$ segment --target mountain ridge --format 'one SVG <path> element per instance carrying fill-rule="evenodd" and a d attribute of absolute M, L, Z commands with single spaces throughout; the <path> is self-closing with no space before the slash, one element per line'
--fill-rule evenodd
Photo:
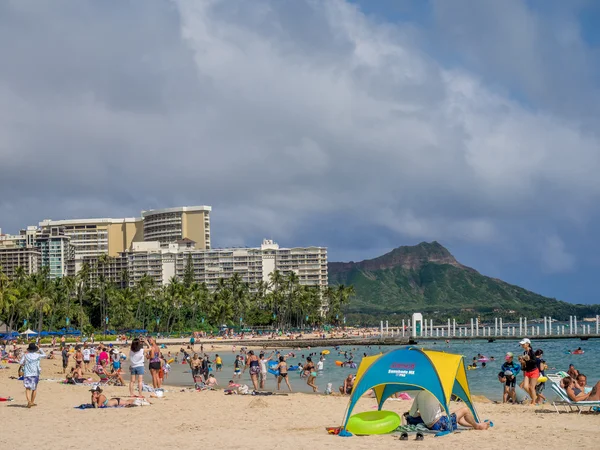
<path fill-rule="evenodd" d="M 438 241 L 420 243 L 416 245 L 398 247 L 378 257 L 357 262 L 329 262 L 329 280 L 332 285 L 339 284 L 354 285 L 356 293 L 350 300 L 346 308 L 347 315 L 362 317 L 362 322 L 378 317 L 419 312 L 457 317 L 473 317 L 473 312 L 482 317 L 502 316 L 508 319 L 519 316 L 538 317 L 549 315 L 558 319 L 566 319 L 570 314 L 586 315 L 600 312 L 600 305 L 578 305 L 549 298 L 496 278 L 487 277 L 476 270 L 462 264 Z"/>

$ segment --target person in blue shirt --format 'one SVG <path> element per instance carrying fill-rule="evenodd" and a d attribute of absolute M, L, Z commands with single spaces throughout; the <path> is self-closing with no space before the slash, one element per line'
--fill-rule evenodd
<path fill-rule="evenodd" d="M 516 388 L 516 375 L 520 372 L 521 368 L 520 364 L 514 362 L 513 357 L 514 356 L 512 352 L 508 352 L 505 357 L 505 361 L 502 365 L 498 377 L 499 381 L 504 384 L 503 399 L 503 403 L 507 403 L 509 398 L 512 399 L 513 404 L 517 403 L 515 386 Z"/>

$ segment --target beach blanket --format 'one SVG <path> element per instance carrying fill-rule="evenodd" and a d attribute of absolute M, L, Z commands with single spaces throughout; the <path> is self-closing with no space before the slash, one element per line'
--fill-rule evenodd
<path fill-rule="evenodd" d="M 73 408 L 78 409 L 82 409 L 80 410 L 94 408 L 93 404 L 89 403 L 85 403 L 75 407 Z"/>

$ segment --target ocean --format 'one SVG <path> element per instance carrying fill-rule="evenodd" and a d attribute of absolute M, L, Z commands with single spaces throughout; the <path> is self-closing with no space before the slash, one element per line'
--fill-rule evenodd
<path fill-rule="evenodd" d="M 465 357 L 465 364 L 470 364 L 479 353 L 488 357 L 494 356 L 495 361 L 489 361 L 483 369 L 478 362 L 479 369 L 467 371 L 471 392 L 475 395 L 482 395 L 492 400 L 502 400 L 502 385 L 496 380 L 506 352 L 513 352 L 517 356 L 522 352 L 517 339 L 513 341 L 498 341 L 490 343 L 483 339 L 471 341 L 452 341 L 447 345 L 444 340 L 430 341 L 416 347 L 460 354 Z M 576 339 L 542 340 L 537 342 L 532 338 L 533 349 L 541 348 L 544 352 L 544 357 L 549 367 L 548 373 L 554 373 L 562 370 L 566 371 L 571 363 L 581 372 L 588 376 L 588 385 L 593 386 L 600 378 L 600 339 L 591 339 L 587 341 Z M 332 347 L 315 347 L 310 349 L 304 348 L 300 350 L 285 348 L 280 349 L 282 355 L 292 352 L 296 355 L 287 359 L 289 366 L 305 361 L 306 356 L 313 354 L 313 362 L 317 362 L 322 351 L 330 350 L 324 363 L 324 370 L 320 372 L 316 382 L 321 393 L 330 382 L 335 392 L 349 373 L 356 373 L 356 369 L 335 366 L 335 360 L 344 360 L 343 351 L 352 352 L 357 366 L 365 353 L 369 356 L 382 352 L 386 352 L 399 347 L 391 346 L 354 346 L 340 346 L 341 355 Z M 172 363 L 172 369 L 166 384 L 181 386 L 193 386 L 189 365 Z M 223 361 L 223 368 L 221 372 L 212 371 L 221 386 L 226 386 L 233 374 L 233 362 L 236 354 L 230 350 L 219 353 Z M 292 389 L 297 392 L 313 392 L 306 384 L 306 378 L 300 378 L 298 373 L 291 372 L 289 376 Z M 276 391 L 276 379 L 274 375 L 269 374 L 265 389 L 272 391 Z M 250 377 L 247 371 L 242 376 L 242 382 L 252 388 Z M 210 350 L 210 344 L 205 344 L 205 349 L 213 361 L 216 352 Z M 567 353 L 580 347 L 586 352 L 581 355 L 575 355 Z M 248 349 L 253 349 L 257 355 L 260 349 L 249 345 Z M 285 393 L 288 389 L 283 382 L 281 389 Z M 522 381 L 522 373 L 517 380 Z M 551 398 L 547 389 L 547 398 Z M 266 351 L 267 356 L 272 351 Z"/>

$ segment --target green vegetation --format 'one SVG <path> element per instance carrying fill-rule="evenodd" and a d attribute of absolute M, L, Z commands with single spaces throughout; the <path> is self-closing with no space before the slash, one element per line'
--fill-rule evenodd
<path fill-rule="evenodd" d="M 420 244 L 413 247 L 401 247 L 376 259 L 355 263 L 330 263 L 329 274 L 330 283 L 340 283 L 354 286 L 356 294 L 350 301 L 346 309 L 348 323 L 355 323 L 377 325 L 381 319 L 397 325 L 415 311 L 439 318 L 442 323 L 449 317 L 464 320 L 478 316 L 483 319 L 497 317 L 516 320 L 520 316 L 535 318 L 549 316 L 561 320 L 568 319 L 568 315 L 593 316 L 600 313 L 600 305 L 577 305 L 542 296 L 499 280 L 484 276 L 472 269 L 459 264 L 449 252 L 437 242 Z"/>
<path fill-rule="evenodd" d="M 238 273 L 227 279 L 220 279 L 213 293 L 205 285 L 195 282 L 189 260 L 184 275 L 181 279 L 173 277 L 167 286 L 156 286 L 152 278 L 145 276 L 132 287 L 122 287 L 109 283 L 98 269 L 98 280 L 91 281 L 91 268 L 85 263 L 76 277 L 49 279 L 47 267 L 37 274 L 27 275 L 20 269 L 12 281 L 0 270 L 0 319 L 12 329 L 56 330 L 68 325 L 88 334 L 95 330 L 104 330 L 105 326 L 111 330 L 146 329 L 154 332 L 169 333 L 194 330 L 214 330 L 222 325 L 251 327 L 260 326 L 283 329 L 298 328 L 326 323 L 340 324 L 342 320 L 342 310 L 354 290 L 344 286 L 329 287 L 322 294 L 317 287 L 301 286 L 297 275 L 293 272 L 285 275 L 277 271 L 272 273 L 269 282 L 262 282 L 252 286 L 242 280 Z M 330 306 L 325 316 L 321 315 L 321 304 L 324 299 Z M 122 273 L 122 286 L 129 286 L 127 273 Z M 107 263 L 105 258 L 99 258 L 98 268 Z"/>

